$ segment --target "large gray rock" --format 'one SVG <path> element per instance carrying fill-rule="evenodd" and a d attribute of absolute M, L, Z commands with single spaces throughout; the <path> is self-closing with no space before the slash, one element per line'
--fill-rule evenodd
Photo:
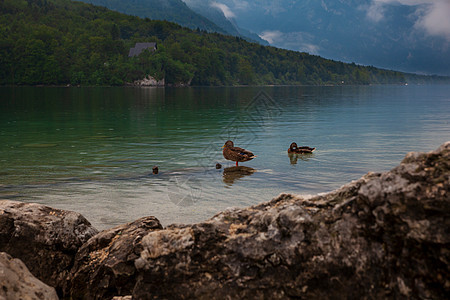
<path fill-rule="evenodd" d="M 158 80 L 153 77 L 149 75 L 147 76 L 141 80 L 134 81 L 134 85 L 139 86 L 151 86 L 160 87 L 165 86 L 165 79 Z"/>
<path fill-rule="evenodd" d="M 57 300 L 58 298 L 55 289 L 45 284 L 33 276 L 21 260 L 13 258 L 6 253 L 0 251 L 0 299 L 9 300 L 21 299 L 24 300 Z"/>
<path fill-rule="evenodd" d="M 436 152 L 427 154 L 409 153 L 399 167 L 383 174 L 370 174 L 327 195 L 305 198 L 284 194 L 269 202 L 246 209 L 237 209 L 224 212 L 204 223 L 188 226 L 176 226 L 147 234 L 140 243 L 143 250 L 135 263 L 139 273 L 133 295 L 137 299 L 163 298 L 228 299 L 244 298 L 255 299 L 311 298 L 315 299 L 330 298 L 371 298 L 375 299 L 394 298 L 420 298 L 443 299 L 450 294 L 450 274 L 449 270 L 450 250 L 450 143 L 446 143 Z"/>
<path fill-rule="evenodd" d="M 68 274 L 73 265 L 75 255 L 81 245 L 98 232 L 85 218 L 78 213 L 51 208 L 40 204 L 33 204 L 4 200 L 0 200 L 0 250 L 22 260 L 31 272 L 35 276 L 47 284 L 60 290 L 65 283 Z"/>
<path fill-rule="evenodd" d="M 98 299 L 118 295 L 133 295 L 133 299 L 282 299 L 286 298 L 317 299 L 358 299 L 413 298 L 444 299 L 450 292 L 450 141 L 435 152 L 425 154 L 409 153 L 401 164 L 389 172 L 381 174 L 371 173 L 329 194 L 307 198 L 283 194 L 269 202 L 245 209 L 230 209 L 205 222 L 188 226 L 173 225 L 163 229 L 152 218 L 149 225 L 142 226 L 140 221 L 101 233 L 81 248 L 72 272 L 73 278 L 69 294 L 75 298 Z"/>
<path fill-rule="evenodd" d="M 93 237 L 81 247 L 77 254 L 70 284 L 65 289 L 65 294 L 69 296 L 73 299 L 110 299 L 114 296 L 126 296 L 132 293 L 136 280 L 136 269 L 133 262 L 139 257 L 141 251 L 140 242 L 143 236 L 153 231 L 163 229 L 160 223 L 155 217 L 145 217 L 128 224 L 118 226 L 108 230 L 103 231 Z"/>

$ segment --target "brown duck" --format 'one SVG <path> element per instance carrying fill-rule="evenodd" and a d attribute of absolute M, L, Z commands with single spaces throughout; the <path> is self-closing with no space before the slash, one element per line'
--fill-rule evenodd
<path fill-rule="evenodd" d="M 289 150 L 288 148 L 288 153 L 297 154 L 304 154 L 311 153 L 317 148 L 313 148 L 306 146 L 304 146 L 298 147 L 296 143 L 294 142 L 292 143 L 291 144 Z"/>
<path fill-rule="evenodd" d="M 234 143 L 230 140 L 229 140 L 224 144 L 223 149 L 223 154 L 224 158 L 228 160 L 234 161 L 236 162 L 236 166 L 238 166 L 238 162 L 243 162 L 251 160 L 257 156 L 253 154 L 253 153 L 249 151 L 242 148 L 236 147 L 234 147 Z"/>

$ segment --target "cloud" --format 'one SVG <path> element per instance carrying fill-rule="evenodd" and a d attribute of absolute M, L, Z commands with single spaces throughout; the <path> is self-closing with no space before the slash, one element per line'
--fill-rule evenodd
<path fill-rule="evenodd" d="M 416 22 L 415 26 L 421 28 L 425 29 L 429 34 L 437 36 L 441 36 L 445 37 L 450 42 L 450 1 L 436 1 L 424 15 Z"/>
<path fill-rule="evenodd" d="M 247 10 L 249 7 L 249 3 L 246 1 L 238 0 L 234 0 L 232 1 L 233 3 L 233 8 L 236 9 L 243 10 Z"/>
<path fill-rule="evenodd" d="M 376 22 L 381 21 L 384 17 L 386 11 L 393 5 L 399 5 L 412 6 L 416 7 L 416 11 L 415 16 L 417 17 L 414 28 L 424 30 L 427 34 L 435 36 L 440 36 L 450 41 L 450 0 L 372 0 L 371 4 L 365 8 L 366 12 L 368 18 Z"/>
<path fill-rule="evenodd" d="M 289 10 L 289 6 L 292 6 L 297 0 L 245 0 L 214 0 L 212 1 L 227 5 L 232 11 L 239 15 L 239 12 L 246 12 L 250 11 L 255 12 L 257 11 L 269 15 L 276 15 L 282 12 Z M 194 1 L 192 0 L 182 0 L 185 1 Z M 196 0 L 199 1 L 208 1 L 206 0 Z"/>
<path fill-rule="evenodd" d="M 306 52 L 308 52 L 306 53 L 318 55 L 320 47 L 317 45 L 305 43 L 301 45 L 301 49 L 298 50 Z"/>
<path fill-rule="evenodd" d="M 223 12 L 224 16 L 228 19 L 235 18 L 235 15 L 227 5 L 221 3 L 215 2 L 210 3 L 211 7 L 217 8 Z"/>
<path fill-rule="evenodd" d="M 282 39 L 283 35 L 283 33 L 282 32 L 277 30 L 271 31 L 272 30 L 268 30 L 263 32 L 258 36 L 267 41 L 271 44 L 278 42 Z"/>
<path fill-rule="evenodd" d="M 378 22 L 382 20 L 384 16 L 384 9 L 385 9 L 382 4 L 381 4 L 376 1 L 374 1 L 371 5 L 366 8 L 367 12 L 366 13 L 368 18 L 373 21 Z"/>
<path fill-rule="evenodd" d="M 283 32 L 276 30 L 267 30 L 258 35 L 263 39 L 267 41 L 274 46 L 297 51 L 306 52 L 313 54 L 319 54 L 320 46 L 313 44 L 314 38 L 312 35 L 302 32 Z"/>

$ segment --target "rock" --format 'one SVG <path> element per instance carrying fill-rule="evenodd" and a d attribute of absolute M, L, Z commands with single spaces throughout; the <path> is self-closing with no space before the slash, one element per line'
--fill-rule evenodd
<path fill-rule="evenodd" d="M 224 212 L 203 223 L 186 226 L 173 225 L 165 229 L 149 232 L 134 246 L 130 243 L 134 253 L 141 253 L 135 261 L 137 273 L 133 295 L 135 299 L 171 298 L 180 299 L 246 299 L 322 298 L 353 299 L 418 298 L 445 299 L 450 292 L 450 275 L 449 271 L 450 247 L 450 143 L 446 143 L 438 151 L 427 154 L 408 154 L 401 164 L 389 172 L 381 174 L 369 174 L 329 194 L 308 198 L 283 194 L 269 202 L 245 209 L 232 209 Z"/>
<path fill-rule="evenodd" d="M 153 77 L 149 75 L 147 76 L 141 80 L 138 80 L 134 82 L 134 85 L 139 86 L 157 86 L 162 87 L 160 86 L 165 86 L 165 82 L 164 78 L 160 80 L 157 80 Z"/>
<path fill-rule="evenodd" d="M 0 250 L 22 260 L 31 272 L 35 276 L 47 284 L 54 287 L 58 290 L 62 287 L 72 266 L 75 255 L 81 245 L 98 232 L 85 218 L 78 213 L 51 208 L 40 204 L 33 204 L 4 200 L 0 200 Z"/>
<path fill-rule="evenodd" d="M 14 256 L 26 259 L 33 274 L 37 273 L 58 288 L 63 287 L 64 297 L 70 299 L 276 299 L 294 298 L 311 299 L 347 298 L 356 299 L 446 299 L 450 291 L 450 141 L 436 151 L 427 154 L 409 153 L 399 166 L 383 174 L 371 173 L 331 193 L 310 197 L 282 194 L 269 202 L 244 209 L 229 209 L 202 223 L 190 225 L 172 225 L 163 229 L 157 219 L 148 217 L 104 231 L 91 237 L 96 232 L 79 214 L 52 209 L 44 206 L 0 200 L 0 251 L 15 252 Z M 73 253 L 77 252 L 73 263 Z"/>
<path fill-rule="evenodd" d="M 103 231 L 93 237 L 86 243 L 82 246 L 76 256 L 75 263 L 71 276 L 71 283 L 65 289 L 65 295 L 75 299 L 83 298 L 86 299 L 109 299 L 119 295 L 125 296 L 131 294 L 136 281 L 136 269 L 134 265 L 135 260 L 139 257 L 141 251 L 140 242 L 143 236 L 153 231 L 162 229 L 161 225 L 157 219 L 153 217 L 145 217 L 128 224 L 118 226 L 108 230 Z M 122 299 L 129 299 L 125 297 Z"/>
<path fill-rule="evenodd" d="M 16 299 L 39 300 L 49 300 L 58 299 L 55 289 L 47 285 L 40 281 L 32 275 L 23 262 L 19 259 L 12 258 L 11 256 L 4 252 L 0 252 L 0 299 Z"/>

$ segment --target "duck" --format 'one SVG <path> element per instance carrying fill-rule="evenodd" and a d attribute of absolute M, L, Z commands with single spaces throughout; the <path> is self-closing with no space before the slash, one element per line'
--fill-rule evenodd
<path fill-rule="evenodd" d="M 311 153 L 316 149 L 315 147 L 313 148 L 306 146 L 304 146 L 298 147 L 296 143 L 294 141 L 290 146 L 288 150 L 288 153 L 297 154 L 304 154 Z"/>
<path fill-rule="evenodd" d="M 258 156 L 255 155 L 251 152 L 242 148 L 236 147 L 234 147 L 234 145 L 233 141 L 229 140 L 224 144 L 223 149 L 223 154 L 224 158 L 228 160 L 234 161 L 236 162 L 236 166 L 238 166 L 238 162 L 243 162 L 248 161 L 253 159 Z"/>
<path fill-rule="evenodd" d="M 158 166 L 154 166 L 152 169 L 152 173 L 156 175 L 159 173 L 159 169 Z"/>

